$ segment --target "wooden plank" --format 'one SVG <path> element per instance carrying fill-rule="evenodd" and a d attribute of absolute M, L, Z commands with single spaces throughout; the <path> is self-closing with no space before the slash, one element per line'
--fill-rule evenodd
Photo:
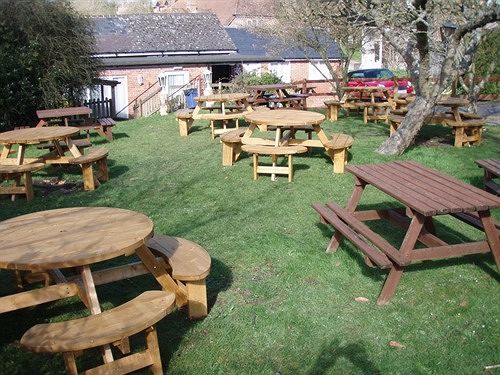
<path fill-rule="evenodd" d="M 463 211 L 463 198 L 457 197 L 447 189 L 447 187 L 441 184 L 436 183 L 432 180 L 428 179 L 425 175 L 415 174 L 413 171 L 403 167 L 396 163 L 390 166 L 391 169 L 397 173 L 399 173 L 400 179 L 411 186 L 408 188 L 414 189 L 415 194 L 420 194 L 437 204 L 445 206 L 447 208 L 442 212 L 459 212 Z"/>
<path fill-rule="evenodd" d="M 164 317 L 173 309 L 175 299 L 173 294 L 162 291 L 147 291 L 132 300 L 110 310 L 105 311 L 100 314 L 68 321 L 36 325 L 26 332 L 21 339 L 21 345 L 31 351 L 38 352 L 58 352 L 77 351 L 97 347 L 122 340 L 151 326 Z"/>
<path fill-rule="evenodd" d="M 42 270 L 80 266 L 84 264 L 90 264 L 124 255 L 130 255 L 153 235 L 153 222 L 143 214 L 123 209 L 103 207 L 74 207 L 35 212 L 30 214 L 20 216 L 0 222 L 0 233 L 2 237 L 0 244 L 0 268 L 31 270 Z M 35 252 L 32 246 L 33 242 L 37 244 Z M 58 234 L 47 237 L 47 233 Z"/>
<path fill-rule="evenodd" d="M 120 374 L 128 374 L 146 367 L 150 366 L 154 363 L 150 353 L 147 351 L 142 351 L 144 352 L 135 353 L 106 364 L 87 370 L 81 373 L 83 375 L 97 375 Z"/>
<path fill-rule="evenodd" d="M 429 186 L 419 181 L 415 181 L 405 175 L 405 169 L 392 164 L 388 165 L 381 164 L 381 165 L 372 165 L 372 171 L 377 173 L 378 178 L 397 182 L 398 187 L 396 191 L 404 189 L 405 193 L 417 200 L 423 202 L 432 207 L 439 213 L 440 212 L 446 213 L 450 211 L 450 207 L 449 202 L 431 191 L 428 191 Z"/>
<path fill-rule="evenodd" d="M 143 245 L 137 249 L 136 253 L 151 273 L 162 287 L 165 290 L 175 293 L 177 306 L 182 306 L 187 303 L 187 296 L 186 294 L 169 275 L 166 270 L 145 245 Z"/>
<path fill-rule="evenodd" d="M 325 220 L 335 227 L 334 228 L 340 232 L 355 245 L 369 258 L 377 265 L 382 268 L 387 268 L 392 266 L 392 263 L 387 256 L 360 238 L 358 234 L 347 225 L 330 209 L 319 203 L 316 203 L 311 206 L 321 215 L 321 217 Z"/>
<path fill-rule="evenodd" d="M 457 213 L 451 215 L 454 216 L 454 217 L 484 232 L 484 228 L 481 221 L 480 217 L 475 213 Z M 495 221 L 494 224 L 496 228 L 500 230 L 500 221 Z"/>
<path fill-rule="evenodd" d="M 398 264 L 402 266 L 410 263 L 405 261 L 397 249 L 394 247 L 386 240 L 371 230 L 370 228 L 360 221 L 352 214 L 338 205 L 330 201 L 326 206 L 334 212 L 342 220 L 374 245 L 381 251 Z"/>
<path fill-rule="evenodd" d="M 449 245 L 429 248 L 423 249 L 416 249 L 412 252 L 410 256 L 412 262 L 417 261 L 443 259 L 481 253 L 487 253 L 491 251 L 488 245 L 487 241 L 479 241 L 477 242 L 468 243 L 453 245 Z"/>
<path fill-rule="evenodd" d="M 0 298 L 0 313 L 3 313 L 52 301 L 77 295 L 79 291 L 78 285 L 75 283 L 63 283 L 41 288 L 6 296 Z"/>
<path fill-rule="evenodd" d="M 428 202 L 419 200 L 407 193 L 401 188 L 397 180 L 387 179 L 380 178 L 379 174 L 372 170 L 372 165 L 360 165 L 354 166 L 350 165 L 346 167 L 348 171 L 392 197 L 413 208 L 427 216 L 433 216 L 437 212 L 435 208 L 428 204 Z"/>
<path fill-rule="evenodd" d="M 407 164 L 412 166 L 414 170 L 420 170 L 423 174 L 427 174 L 431 178 L 448 186 L 449 189 L 455 192 L 461 192 L 468 200 L 480 201 L 480 209 L 483 209 L 483 207 L 492 208 L 500 207 L 500 198 L 493 195 L 483 190 L 448 176 L 430 168 L 425 167 L 411 160 L 404 162 Z M 400 164 L 402 162 L 395 162 Z"/>
<path fill-rule="evenodd" d="M 457 188 L 457 186 L 448 181 L 439 178 L 435 175 L 425 170 L 417 169 L 412 166 L 405 169 L 408 177 L 416 180 L 426 188 L 428 189 L 432 189 L 438 193 L 441 198 L 452 202 L 454 208 L 450 210 L 451 212 L 470 211 L 475 211 L 475 208 L 483 208 L 482 200 L 474 193 L 468 193 L 466 189 L 462 188 Z"/>

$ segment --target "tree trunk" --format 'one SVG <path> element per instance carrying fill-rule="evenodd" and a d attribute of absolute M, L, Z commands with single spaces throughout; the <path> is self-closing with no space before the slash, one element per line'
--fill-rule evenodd
<path fill-rule="evenodd" d="M 435 100 L 417 96 L 414 102 L 409 107 L 409 109 L 397 131 L 380 146 L 377 150 L 378 153 L 386 155 L 401 155 L 412 143 L 422 126 L 431 114 L 435 104 Z"/>

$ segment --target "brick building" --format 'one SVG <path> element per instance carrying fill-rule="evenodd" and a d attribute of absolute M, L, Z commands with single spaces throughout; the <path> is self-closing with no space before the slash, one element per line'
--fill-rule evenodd
<path fill-rule="evenodd" d="M 96 52 L 94 56 L 101 61 L 101 78 L 121 82 L 116 88 L 116 107 L 119 117 L 134 116 L 134 105 L 128 105 L 142 99 L 159 90 L 157 82 L 160 74 L 166 77 L 168 95 L 182 95 L 182 91 L 176 92 L 181 86 L 201 80 L 205 71 L 211 70 L 213 82 L 228 81 L 237 73 L 243 71 L 253 71 L 257 73 L 270 71 L 281 77 L 284 82 L 293 82 L 305 79 L 324 79 L 322 72 L 328 74 L 324 64 L 313 51 L 307 51 L 308 56 L 313 58 L 313 63 L 309 62 L 302 51 L 281 45 L 271 38 L 253 33 L 246 29 L 238 28 L 224 28 L 212 12 L 198 13 L 156 13 L 139 15 L 95 17 L 96 42 Z M 328 39 L 330 60 L 337 60 L 341 58 L 339 50 L 334 41 Z"/>

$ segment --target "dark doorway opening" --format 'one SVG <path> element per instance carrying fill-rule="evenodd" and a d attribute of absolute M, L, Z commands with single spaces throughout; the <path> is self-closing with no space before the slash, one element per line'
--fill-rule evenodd
<path fill-rule="evenodd" d="M 213 65 L 211 66 L 212 70 L 212 82 L 214 83 L 223 82 L 221 83 L 226 83 L 230 82 L 234 75 L 234 65 Z"/>

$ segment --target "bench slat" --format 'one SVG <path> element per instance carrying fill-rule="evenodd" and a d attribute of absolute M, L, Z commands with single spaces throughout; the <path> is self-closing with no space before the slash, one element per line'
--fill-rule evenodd
<path fill-rule="evenodd" d="M 30 351 L 39 352 L 59 352 L 78 351 L 103 345 L 118 341 L 137 333 L 151 326 L 164 317 L 172 310 L 175 299 L 174 294 L 164 291 L 147 291 L 125 304 L 99 314 L 68 321 L 37 325 L 28 330 L 21 339 L 21 345 Z"/>
<path fill-rule="evenodd" d="M 375 245 L 380 250 L 397 263 L 402 266 L 409 264 L 409 262 L 404 260 L 403 256 L 399 252 L 399 251 L 386 240 L 374 232 L 365 224 L 359 220 L 352 214 L 343 208 L 332 202 L 330 202 L 325 205 L 350 226 Z"/>
<path fill-rule="evenodd" d="M 209 275 L 211 264 L 211 259 L 207 251 L 197 244 L 188 240 L 181 238 L 155 234 L 152 238 L 148 240 L 147 245 L 151 250 L 164 258 L 168 263 L 172 269 L 172 277 L 177 280 L 186 281 L 204 280 Z"/>
<path fill-rule="evenodd" d="M 76 158 L 70 159 L 67 161 L 71 164 L 84 164 L 94 162 L 101 159 L 105 158 L 108 154 L 108 150 L 104 148 L 94 148 L 89 151 L 89 153 Z"/>
<path fill-rule="evenodd" d="M 45 166 L 44 165 L 43 163 L 26 163 L 28 164 L 17 165 L 11 164 L 13 165 L 7 164 L 0 164 L 0 174 L 4 173 L 7 174 L 21 173 L 30 172 L 36 171 L 41 169 Z"/>
<path fill-rule="evenodd" d="M 393 264 L 387 256 L 360 238 L 358 234 L 346 224 L 330 209 L 319 203 L 315 203 L 311 206 L 320 214 L 322 218 L 329 222 L 337 230 L 355 245 L 374 263 L 381 268 L 390 268 Z"/>
<path fill-rule="evenodd" d="M 243 145 L 242 150 L 249 153 L 253 153 L 269 155 L 287 155 L 294 154 L 303 153 L 307 152 L 307 147 L 298 145 L 290 146 L 280 146 L 276 147 L 272 146 L 256 145 Z"/>

